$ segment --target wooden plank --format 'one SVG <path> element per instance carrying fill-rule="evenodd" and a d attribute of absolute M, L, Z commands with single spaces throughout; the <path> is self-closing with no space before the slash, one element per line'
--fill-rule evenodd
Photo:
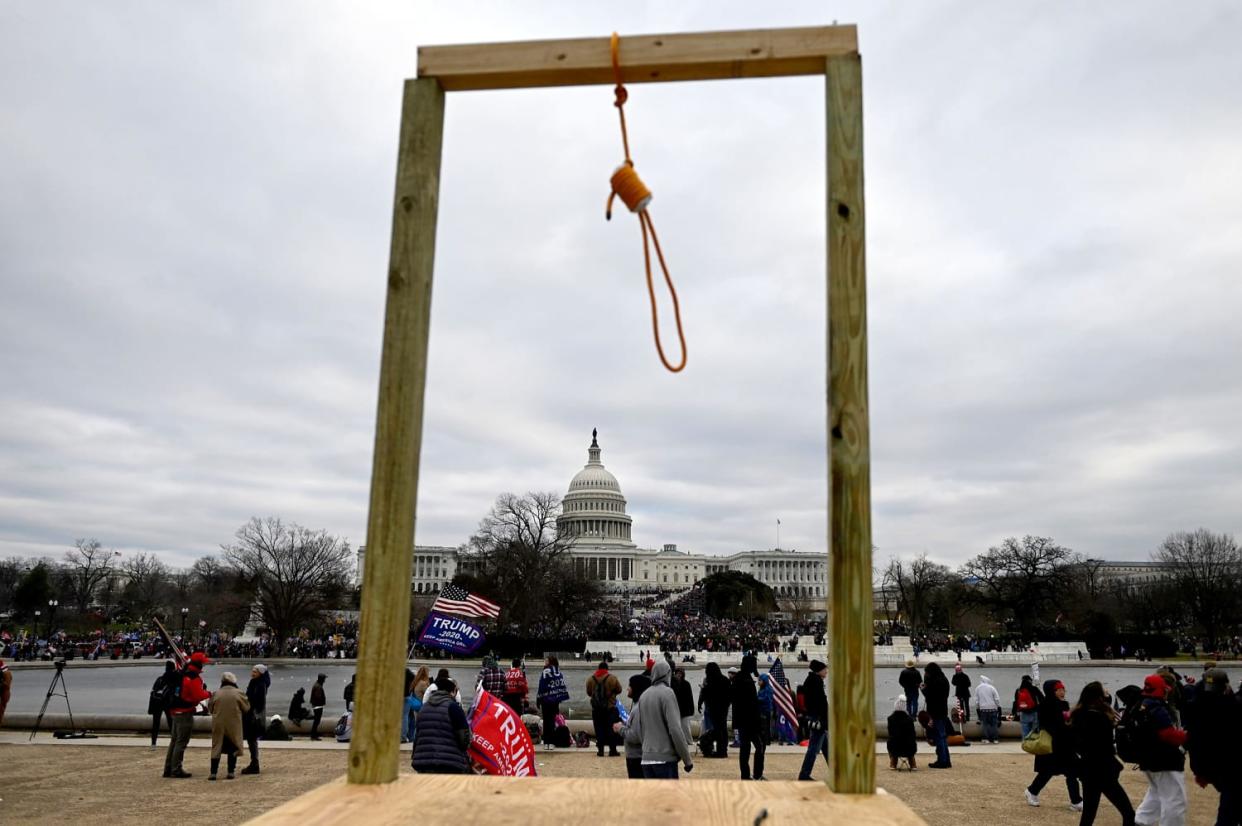
<path fill-rule="evenodd" d="M 523 778 L 406 774 L 394 783 L 375 786 L 350 785 L 340 782 L 326 784 L 254 819 L 250 823 L 298 826 L 350 823 L 378 826 L 433 821 L 449 824 L 481 823 L 496 826 L 515 824 L 648 823 L 702 825 L 803 824 L 848 823 L 855 826 L 924 826 L 924 821 L 897 799 L 884 793 L 872 796 L 836 795 L 824 785 L 781 781 L 754 783 L 721 780 L 633 781 L 625 779 Z"/>
<path fill-rule="evenodd" d="M 861 57 L 855 55 L 828 59 L 826 69 L 828 203 L 827 208 L 828 274 L 828 365 L 830 609 L 830 769 L 832 788 L 839 793 L 872 794 L 875 785 L 874 676 L 866 307 L 866 290 Z"/>
<path fill-rule="evenodd" d="M 362 588 L 355 717 L 349 757 L 348 780 L 356 784 L 386 783 L 397 778 L 403 675 L 407 656 L 412 556 L 424 399 L 445 96 L 435 79 L 406 80 L 402 113 L 380 377 L 366 554 Z"/>
<path fill-rule="evenodd" d="M 854 25 L 799 28 L 621 36 L 620 55 L 625 83 L 635 83 L 822 74 L 827 57 L 857 53 L 857 33 Z M 421 47 L 418 52 L 418 77 L 436 77 L 446 91 L 599 84 L 614 84 L 609 37 Z"/>

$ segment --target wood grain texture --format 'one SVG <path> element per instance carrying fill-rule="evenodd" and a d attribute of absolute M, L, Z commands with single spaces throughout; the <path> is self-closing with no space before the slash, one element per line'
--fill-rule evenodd
<path fill-rule="evenodd" d="M 622 35 L 619 55 L 625 83 L 635 83 L 822 74 L 827 57 L 857 53 L 857 34 L 855 25 L 821 27 L 648 35 Z M 421 47 L 418 53 L 418 77 L 436 77 L 448 91 L 614 83 L 609 37 Z"/>
<path fill-rule="evenodd" d="M 402 113 L 380 377 L 366 554 L 362 587 L 354 728 L 349 757 L 348 781 L 355 784 L 387 783 L 399 776 L 398 754 L 402 680 L 407 656 L 412 552 L 422 429 L 445 96 L 436 80 L 406 80 Z"/>
<path fill-rule="evenodd" d="M 874 675 L 867 341 L 861 58 L 855 55 L 828 59 L 826 69 L 828 205 L 828 366 L 830 609 L 830 773 L 832 788 L 839 793 L 872 794 L 875 782 Z"/>
<path fill-rule="evenodd" d="M 872 796 L 836 795 L 824 785 L 781 781 L 758 783 L 719 780 L 637 781 L 622 779 L 520 778 L 430 775 L 404 775 L 394 783 L 375 786 L 350 785 L 340 782 L 324 785 L 250 821 L 254 824 L 288 824 L 294 826 L 359 823 L 374 826 L 428 822 L 498 826 L 537 824 L 632 824 L 647 823 L 725 826 L 752 826 L 760 812 L 767 811 L 763 824 L 809 824 L 845 823 L 856 826 L 924 826 L 924 822 L 896 798 L 883 793 Z"/>

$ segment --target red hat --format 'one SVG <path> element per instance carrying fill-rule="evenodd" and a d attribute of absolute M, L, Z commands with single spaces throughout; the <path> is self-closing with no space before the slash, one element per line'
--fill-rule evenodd
<path fill-rule="evenodd" d="M 656 663 L 655 658 L 648 658 L 645 664 L 647 671 L 651 671 Z"/>
<path fill-rule="evenodd" d="M 1152 674 L 1146 677 L 1142 691 L 1143 695 L 1159 698 L 1164 698 L 1167 692 L 1167 684 L 1161 676 Z"/>
<path fill-rule="evenodd" d="M 205 665 L 214 663 L 208 658 L 204 652 L 194 652 L 189 659 L 189 664 L 200 668 Z"/>

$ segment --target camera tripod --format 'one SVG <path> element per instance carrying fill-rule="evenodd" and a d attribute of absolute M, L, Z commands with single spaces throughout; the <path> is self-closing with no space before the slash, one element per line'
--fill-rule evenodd
<path fill-rule="evenodd" d="M 63 739 L 93 739 L 95 735 L 90 734 L 84 729 L 78 730 L 74 721 L 67 686 L 63 673 L 65 663 L 62 659 L 54 662 L 55 672 L 32 731 L 29 740 L 33 740 L 39 729 L 49 703 L 53 696 L 62 696 L 65 700 L 69 715 L 70 727 L 69 731 L 59 730 L 54 732 L 52 736 Z M 58 685 L 62 691 L 56 691 Z"/>

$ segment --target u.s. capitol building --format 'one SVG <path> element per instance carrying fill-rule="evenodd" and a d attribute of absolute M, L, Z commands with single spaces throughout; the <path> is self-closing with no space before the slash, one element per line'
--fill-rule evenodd
<path fill-rule="evenodd" d="M 675 544 L 666 544 L 660 549 L 639 548 L 633 540 L 632 519 L 626 512 L 627 501 L 615 476 L 603 466 L 597 434 L 593 431 L 586 465 L 572 477 L 557 522 L 558 535 L 571 541 L 570 554 L 576 568 L 616 592 L 686 589 L 710 574 L 730 570 L 748 573 L 772 588 L 777 596 L 789 598 L 824 598 L 827 586 L 827 554 L 778 549 L 742 551 L 725 556 L 690 553 L 679 550 Z M 459 569 L 469 565 L 466 548 L 415 545 L 412 581 L 414 593 L 435 593 L 450 582 Z M 366 546 L 357 550 L 357 574 L 361 582 Z"/>

